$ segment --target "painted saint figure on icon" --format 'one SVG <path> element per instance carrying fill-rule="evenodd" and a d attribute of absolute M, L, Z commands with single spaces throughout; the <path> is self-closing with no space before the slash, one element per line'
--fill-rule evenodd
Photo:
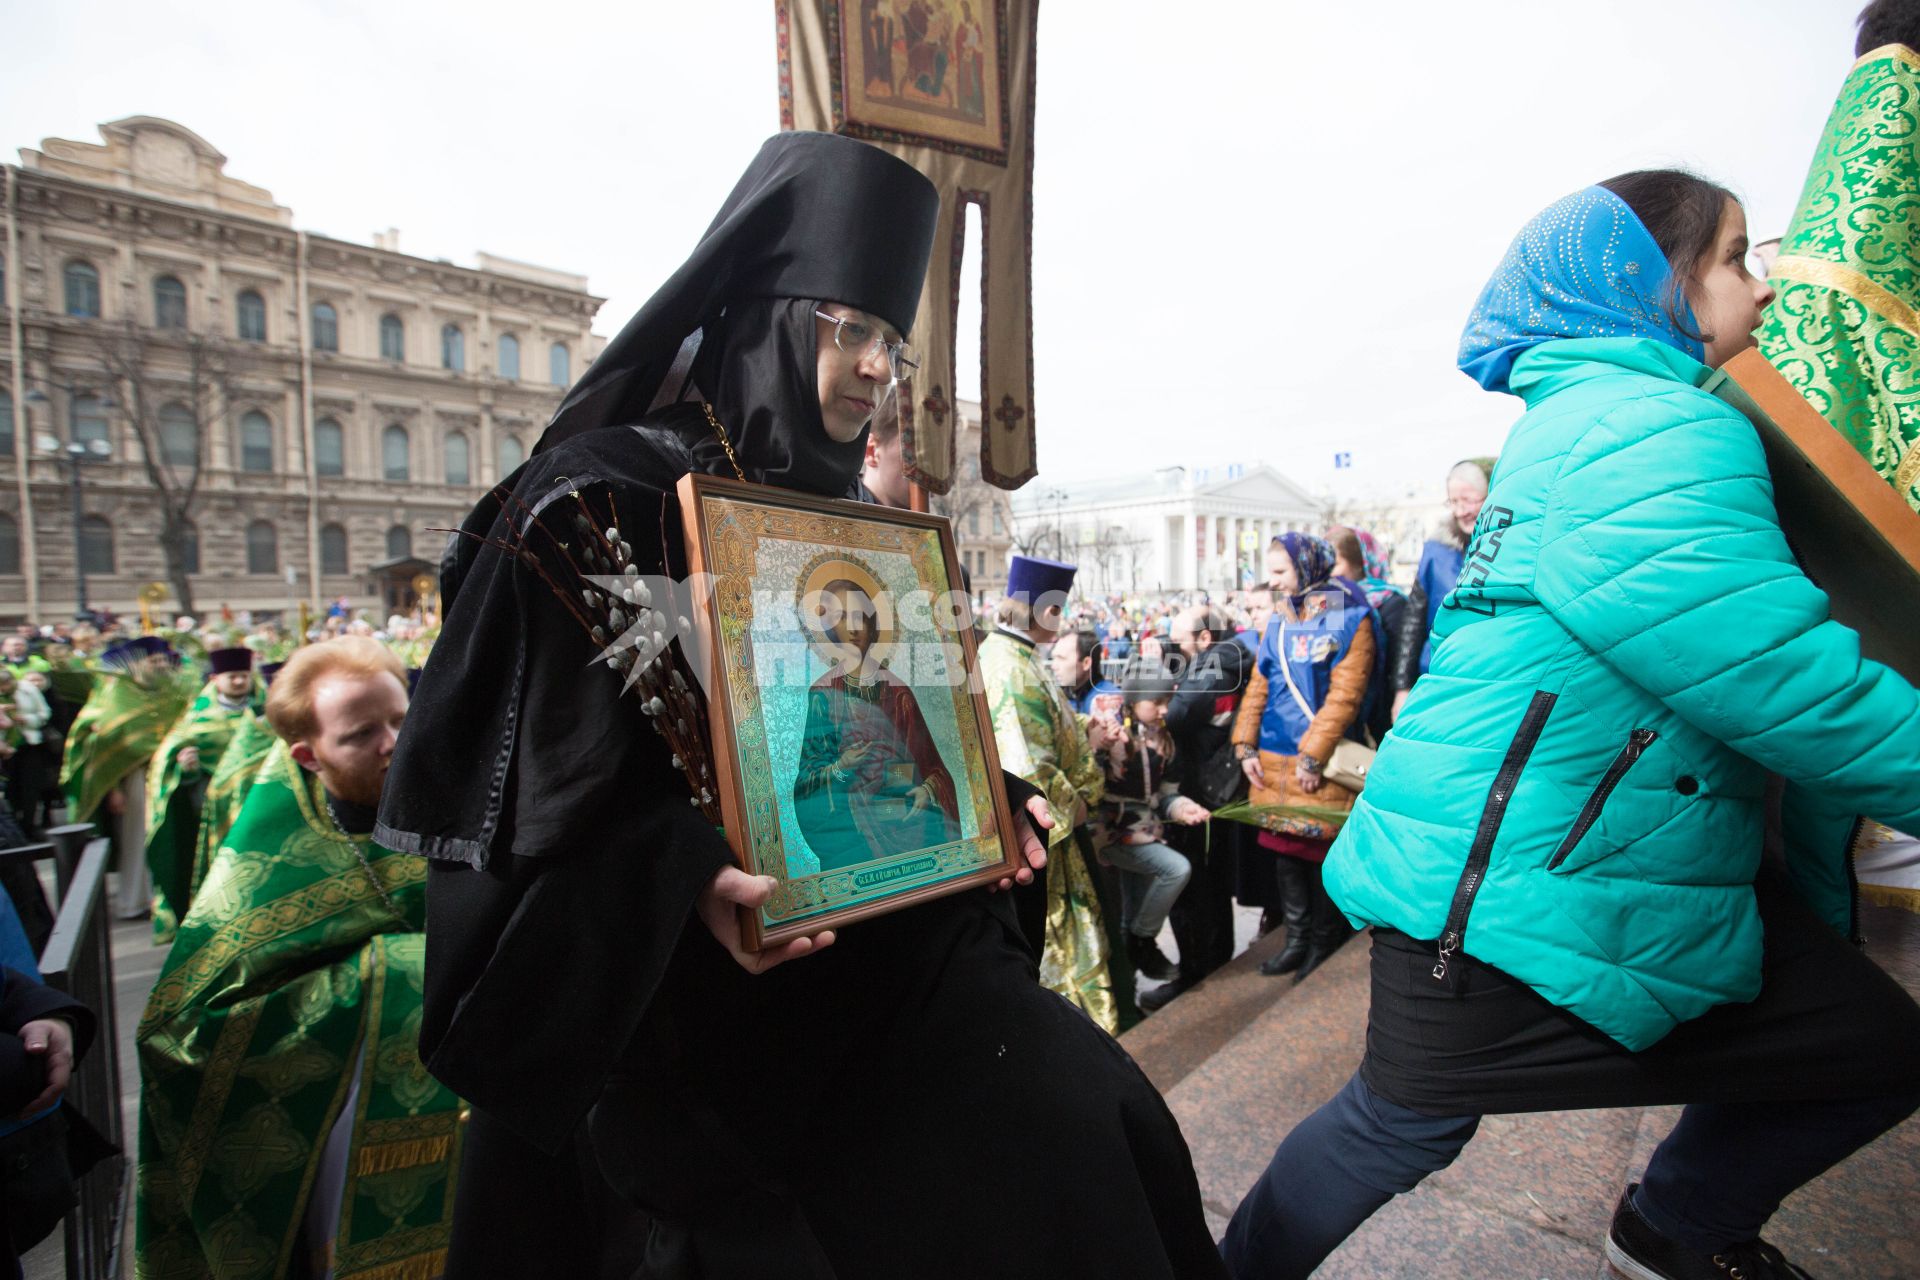
<path fill-rule="evenodd" d="M 799 827 L 823 872 L 945 844 L 961 837 L 956 784 L 927 726 L 912 689 L 886 666 L 894 644 L 893 629 L 876 604 L 886 598 L 873 572 L 856 558 L 830 559 L 814 567 L 800 591 L 801 616 L 815 653 L 831 667 L 809 688 L 804 735 L 793 797 Z"/>

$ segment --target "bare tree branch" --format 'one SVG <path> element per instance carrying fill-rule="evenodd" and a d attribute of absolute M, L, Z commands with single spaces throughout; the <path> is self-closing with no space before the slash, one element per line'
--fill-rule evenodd
<path fill-rule="evenodd" d="M 196 531 L 192 517 L 215 429 L 229 411 L 232 399 L 230 362 L 224 344 L 199 334 L 159 334 L 130 321 L 117 324 L 98 322 L 89 328 L 90 345 L 115 390 L 118 413 L 138 446 L 139 460 L 160 512 L 160 540 L 167 576 L 183 612 L 194 613 L 189 561 Z M 191 458 L 177 437 L 169 442 L 167 428 L 192 425 Z M 185 358 L 180 366 L 158 357 L 175 349 Z M 170 369 L 176 376 L 163 377 L 162 369 Z"/>

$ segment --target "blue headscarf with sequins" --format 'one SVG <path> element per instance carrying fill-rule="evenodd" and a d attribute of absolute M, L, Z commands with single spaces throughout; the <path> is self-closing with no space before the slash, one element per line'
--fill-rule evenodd
<path fill-rule="evenodd" d="M 1667 343 L 1699 361 L 1705 357 L 1690 310 L 1681 303 L 1685 327 L 1676 325 L 1665 304 L 1670 270 L 1664 254 L 1631 208 L 1614 193 L 1596 185 L 1561 199 L 1533 218 L 1518 234 L 1477 301 L 1463 334 L 1457 363 L 1462 370 L 1488 390 L 1508 391 L 1507 378 L 1514 360 L 1533 346 L 1561 338 L 1644 337 Z"/>

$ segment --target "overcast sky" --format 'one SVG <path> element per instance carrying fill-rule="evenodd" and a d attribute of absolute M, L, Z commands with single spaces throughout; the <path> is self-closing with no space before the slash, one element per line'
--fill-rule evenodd
<path fill-rule="evenodd" d="M 1481 391 L 1452 368 L 1458 331 L 1481 284 L 1524 219 L 1562 194 L 1629 168 L 1685 164 L 1742 192 L 1756 239 L 1783 231 L 1832 100 L 1850 62 L 1857 0 L 1378 0 L 1368 3 L 1225 0 L 1181 6 L 1132 0 L 1045 0 L 1040 15 L 1035 228 L 1036 415 L 1043 482 L 1149 466 L 1266 460 L 1310 487 L 1347 494 L 1433 489 L 1453 459 L 1496 450 L 1519 404 Z M 684 257 L 760 141 L 779 127 L 771 0 L 488 3 L 202 0 L 190 5 L 63 0 L 9 5 L 0 141 L 9 155 L 48 136 L 97 141 L 96 123 L 139 113 L 177 120 L 227 154 L 230 175 L 268 188 L 304 228 L 362 242 L 393 225 L 409 253 L 469 262 L 477 249 L 583 273 L 608 301 L 595 328 L 610 335 Z M 1352 470 L 1333 470 L 1335 449 L 1352 452 Z"/>

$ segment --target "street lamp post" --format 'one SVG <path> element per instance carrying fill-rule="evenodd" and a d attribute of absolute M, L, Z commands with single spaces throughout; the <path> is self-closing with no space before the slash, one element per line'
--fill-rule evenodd
<path fill-rule="evenodd" d="M 1055 511 L 1054 534 L 1056 546 L 1053 552 L 1054 559 L 1065 561 L 1066 541 L 1064 527 L 1064 506 L 1070 497 L 1064 489 L 1056 487 L 1050 489 L 1041 495 L 1041 501 L 1052 503 Z"/>
<path fill-rule="evenodd" d="M 68 471 L 70 484 L 76 576 L 76 618 L 88 617 L 85 559 L 83 547 L 84 526 L 83 469 L 86 464 L 108 461 L 112 455 L 111 445 L 105 440 L 80 441 L 73 433 L 71 406 L 80 393 L 72 383 L 49 383 L 65 392 L 70 409 L 68 438 L 63 442 L 52 430 L 38 433 L 35 438 L 35 450 Z M 27 403 L 46 407 L 51 420 L 51 399 L 37 388 L 26 393 L 25 399 Z M 99 403 L 104 411 L 115 407 L 111 397 L 102 397 Z"/>

